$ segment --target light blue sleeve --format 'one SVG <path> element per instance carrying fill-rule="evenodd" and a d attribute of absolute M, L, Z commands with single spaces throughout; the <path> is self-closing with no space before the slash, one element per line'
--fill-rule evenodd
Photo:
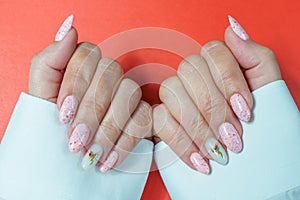
<path fill-rule="evenodd" d="M 142 140 L 121 166 L 119 171 L 112 170 L 104 175 L 95 171 L 97 170 L 83 171 L 80 166 L 80 154 L 73 154 L 68 152 L 68 142 L 66 134 L 68 127 L 60 124 L 57 118 L 58 114 L 56 105 L 51 103 L 23 93 L 20 97 L 12 116 L 4 137 L 0 146 L 0 199 L 11 200 L 83 200 L 91 200 L 108 199 L 112 200 L 123 199 L 137 200 L 141 197 L 148 175 L 152 161 L 153 147 L 153 143 L 147 140 Z"/>
<path fill-rule="evenodd" d="M 165 143 L 161 142 L 155 146 L 155 158 L 164 182 L 173 200 L 192 200 L 196 199 L 203 200 L 264 200 L 273 197 L 277 200 L 286 199 L 291 200 L 300 199 L 300 192 L 296 190 L 300 185 L 300 114 L 284 82 L 285 81 L 276 81 L 265 86 L 253 92 L 253 96 L 255 101 L 254 113 L 254 120 L 250 123 L 242 123 L 244 134 L 243 132 L 244 149 L 240 154 L 236 154 L 229 152 L 229 165 L 223 166 L 211 161 L 212 175 L 203 175 L 191 169 L 182 162 L 170 149 Z M 290 194 L 290 199 L 283 197 Z"/>

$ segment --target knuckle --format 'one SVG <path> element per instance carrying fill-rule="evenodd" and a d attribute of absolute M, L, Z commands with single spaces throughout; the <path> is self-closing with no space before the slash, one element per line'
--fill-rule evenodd
<path fill-rule="evenodd" d="M 77 70 L 76 73 L 74 70 L 74 75 L 73 77 L 75 81 L 74 85 L 75 83 L 75 87 L 77 83 L 78 84 L 82 86 L 84 86 L 84 88 L 88 87 L 88 86 L 90 83 L 90 78 L 91 80 L 90 74 L 86 73 L 82 73 L 81 70 Z"/>
<path fill-rule="evenodd" d="M 107 136 L 108 139 L 116 138 L 116 137 L 120 132 L 121 129 L 116 125 L 117 124 L 113 122 L 115 121 L 110 120 L 112 121 L 103 121 L 100 126 L 99 128 L 102 129 L 103 133 Z"/>
<path fill-rule="evenodd" d="M 203 126 L 204 128 L 205 122 L 200 116 L 194 116 L 196 117 L 192 117 L 191 121 L 190 119 L 190 124 L 193 129 L 198 130 L 202 128 Z"/>
<path fill-rule="evenodd" d="M 88 54 L 92 53 L 100 57 L 101 56 L 101 52 L 100 48 L 96 45 L 92 43 L 88 42 L 82 42 L 78 45 L 78 49 L 86 50 Z"/>
<path fill-rule="evenodd" d="M 224 107 L 225 109 L 226 103 L 225 99 L 219 98 L 214 98 L 210 97 L 208 101 L 205 101 L 203 108 L 203 111 L 204 115 L 212 116 L 210 115 L 217 113 L 222 113 L 222 111 Z"/>
<path fill-rule="evenodd" d="M 177 72 L 180 74 L 191 73 L 195 71 L 196 70 L 195 67 L 198 62 L 199 64 L 199 59 L 201 59 L 201 56 L 199 55 L 193 54 L 189 56 L 182 60 L 180 64 L 179 65 Z"/>
<path fill-rule="evenodd" d="M 264 60 L 271 60 L 276 58 L 275 53 L 273 50 L 267 47 L 263 47 L 262 50 L 262 55 Z"/>
<path fill-rule="evenodd" d="M 96 98 L 92 98 L 91 97 L 87 98 L 84 98 L 83 102 L 82 103 L 84 108 L 88 109 L 86 110 L 91 110 L 95 112 L 95 116 L 97 116 L 97 120 L 100 121 L 99 116 L 103 116 L 101 115 L 106 112 L 106 109 L 102 103 L 96 100 Z"/>
<path fill-rule="evenodd" d="M 207 126 L 205 121 L 198 115 L 198 116 L 193 117 L 190 119 L 190 123 L 189 125 L 195 134 L 196 132 L 197 134 L 192 136 L 195 137 L 191 139 L 194 139 L 198 133 L 202 131 L 201 130 L 205 129 L 206 125 Z"/>
<path fill-rule="evenodd" d="M 174 76 L 170 77 L 163 81 L 161 85 L 166 86 L 171 86 L 174 82 L 178 81 L 178 80 L 177 76 Z"/>
<path fill-rule="evenodd" d="M 130 94 L 131 93 L 134 99 L 139 98 L 141 97 L 142 93 L 142 91 L 139 85 L 134 81 L 130 79 L 126 78 L 122 80 L 120 87 L 123 87 L 127 92 L 128 90 Z"/>
<path fill-rule="evenodd" d="M 224 46 L 224 42 L 220 40 L 213 40 L 208 42 L 203 46 L 202 51 L 207 51 L 205 52 L 211 53 L 217 51 L 218 49 L 223 47 Z"/>
<path fill-rule="evenodd" d="M 237 76 L 237 72 L 236 74 L 233 70 L 229 69 L 231 70 L 221 70 L 221 83 L 218 84 L 225 84 L 223 85 L 227 84 L 234 83 L 238 80 L 240 79 Z"/>
<path fill-rule="evenodd" d="M 41 64 L 42 60 L 42 57 L 39 52 L 38 54 L 36 54 L 32 57 L 31 61 L 31 65 L 33 66 L 37 66 Z"/>
<path fill-rule="evenodd" d="M 102 68 L 107 72 L 105 73 L 109 73 L 111 75 L 115 75 L 122 76 L 123 74 L 123 70 L 120 64 L 116 61 L 110 58 L 102 58 L 99 63 L 100 68 Z"/>

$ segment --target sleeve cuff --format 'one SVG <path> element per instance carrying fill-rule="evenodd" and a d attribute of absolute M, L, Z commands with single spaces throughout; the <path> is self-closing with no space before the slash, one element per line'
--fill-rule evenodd
<path fill-rule="evenodd" d="M 69 153 L 67 147 L 68 141 L 66 134 L 68 127 L 59 123 L 58 118 L 58 113 L 56 105 L 47 101 L 22 93 L 16 106 L 1 144 L 0 147 L 0 199 L 13 200 L 25 199 L 36 200 L 44 199 L 45 200 L 64 200 L 68 199 L 77 200 L 87 199 L 91 200 L 106 199 L 139 199 L 142 194 L 148 175 L 152 161 L 153 143 L 147 140 L 142 140 L 123 163 L 126 167 L 127 171 L 117 170 L 112 170 L 104 174 L 99 173 L 94 170 L 84 171 L 80 168 L 80 154 L 75 154 Z M 128 168 L 133 169 L 128 172 Z"/>
<path fill-rule="evenodd" d="M 255 103 L 255 107 L 253 111 L 254 119 L 251 123 L 242 123 L 244 134 L 243 132 L 244 150 L 239 154 L 235 154 L 228 151 L 230 160 L 228 166 L 222 166 L 212 161 L 211 160 L 212 174 L 207 176 L 199 173 L 191 169 L 180 160 L 165 143 L 161 142 L 155 146 L 155 159 L 164 182 L 169 192 L 172 199 L 202 199 L 211 200 L 215 199 L 230 200 L 237 200 L 241 199 L 246 200 L 260 200 L 268 198 L 296 187 L 300 185 L 300 159 L 299 155 L 300 149 L 300 117 L 298 109 L 293 100 L 284 82 L 285 81 L 276 81 L 265 86 L 253 92 Z"/>

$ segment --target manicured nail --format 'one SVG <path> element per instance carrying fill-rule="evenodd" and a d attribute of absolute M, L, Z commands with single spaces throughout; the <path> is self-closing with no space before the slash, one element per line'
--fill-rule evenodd
<path fill-rule="evenodd" d="M 70 29 L 71 29 L 74 17 L 74 16 L 72 13 L 71 15 L 67 17 L 61 26 L 56 34 L 55 39 L 55 41 L 60 41 L 66 36 Z"/>
<path fill-rule="evenodd" d="M 249 39 L 249 37 L 245 30 L 244 29 L 234 18 L 229 15 L 228 17 L 230 25 L 232 29 L 238 37 L 239 37 L 243 40 L 245 41 Z"/>
<path fill-rule="evenodd" d="M 251 113 L 249 108 L 244 98 L 240 94 L 236 93 L 237 94 L 232 95 L 230 99 L 230 103 L 233 110 L 237 117 L 241 120 L 245 122 L 246 122 L 250 121 L 251 117 Z"/>
<path fill-rule="evenodd" d="M 227 155 L 225 151 L 218 141 L 214 138 L 210 138 L 206 141 L 205 146 L 208 152 L 216 162 L 223 165 L 227 164 L 228 160 L 228 159 Z"/>
<path fill-rule="evenodd" d="M 117 161 L 119 156 L 117 152 L 116 151 L 112 151 L 109 155 L 105 162 L 100 166 L 100 171 L 104 173 L 108 171 L 114 166 Z"/>
<path fill-rule="evenodd" d="M 241 151 L 242 149 L 242 141 L 237 131 L 231 123 L 225 122 L 219 128 L 219 133 L 223 142 L 227 147 L 230 150 L 235 153 L 237 153 Z"/>
<path fill-rule="evenodd" d="M 210 172 L 210 168 L 207 162 L 203 159 L 199 153 L 195 152 L 191 154 L 190 159 L 195 168 L 200 172 L 204 174 L 209 174 Z"/>
<path fill-rule="evenodd" d="M 95 166 L 99 160 L 103 152 L 103 150 L 100 144 L 93 144 L 83 158 L 81 165 L 84 170 L 88 170 Z"/>
<path fill-rule="evenodd" d="M 69 143 L 69 151 L 75 153 L 81 151 L 84 146 L 86 143 L 90 134 L 90 130 L 86 124 L 78 124 L 75 128 L 71 135 Z"/>
<path fill-rule="evenodd" d="M 59 119 L 62 124 L 66 124 L 70 122 L 74 117 L 77 110 L 78 105 L 78 101 L 75 96 L 70 95 L 72 96 L 67 96 L 64 101 L 62 105 L 60 110 Z"/>

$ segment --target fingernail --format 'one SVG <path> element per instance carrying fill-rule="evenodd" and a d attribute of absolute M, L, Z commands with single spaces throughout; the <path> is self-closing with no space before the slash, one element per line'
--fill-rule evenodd
<path fill-rule="evenodd" d="M 190 160 L 196 169 L 200 172 L 204 174 L 209 174 L 210 172 L 210 168 L 207 162 L 203 159 L 199 153 L 195 152 L 191 154 L 190 159 Z"/>
<path fill-rule="evenodd" d="M 225 122 L 219 128 L 219 133 L 223 142 L 227 147 L 227 148 L 233 152 L 237 153 L 241 151 L 242 149 L 242 141 L 238 133 L 234 127 L 231 123 Z"/>
<path fill-rule="evenodd" d="M 100 166 L 100 171 L 104 173 L 108 171 L 114 166 L 117 161 L 119 156 L 117 152 L 116 151 L 112 151 L 109 155 L 105 162 Z"/>
<path fill-rule="evenodd" d="M 62 124 L 66 124 L 70 122 L 74 117 L 77 110 L 78 105 L 78 101 L 75 96 L 71 95 L 72 96 L 67 96 L 64 101 L 62 105 L 60 110 L 59 119 Z"/>
<path fill-rule="evenodd" d="M 230 25 L 232 29 L 238 37 L 239 37 L 243 40 L 245 41 L 249 39 L 249 37 L 245 30 L 244 29 L 234 18 L 229 15 L 228 17 Z"/>
<path fill-rule="evenodd" d="M 245 122 L 246 122 L 250 121 L 251 115 L 250 109 L 249 108 L 244 98 L 240 94 L 236 93 L 237 94 L 232 95 L 230 99 L 230 103 L 233 110 L 237 117 L 241 120 Z"/>
<path fill-rule="evenodd" d="M 81 165 L 84 170 L 88 170 L 95 166 L 99 160 L 103 152 L 103 150 L 100 144 L 93 144 L 83 158 Z"/>
<path fill-rule="evenodd" d="M 83 124 L 78 124 L 75 128 L 71 135 L 69 143 L 69 151 L 74 153 L 77 152 L 81 151 L 84 146 L 86 143 L 90 134 L 90 130 L 87 125 Z"/>
<path fill-rule="evenodd" d="M 227 164 L 228 160 L 228 159 L 227 155 L 225 151 L 218 141 L 214 138 L 210 138 L 206 141 L 205 146 L 208 152 L 216 162 L 223 165 Z"/>
<path fill-rule="evenodd" d="M 66 36 L 70 29 L 71 29 L 74 17 L 74 15 L 72 14 L 69 16 L 68 16 L 62 24 L 57 33 L 56 32 L 55 41 L 60 41 Z"/>

